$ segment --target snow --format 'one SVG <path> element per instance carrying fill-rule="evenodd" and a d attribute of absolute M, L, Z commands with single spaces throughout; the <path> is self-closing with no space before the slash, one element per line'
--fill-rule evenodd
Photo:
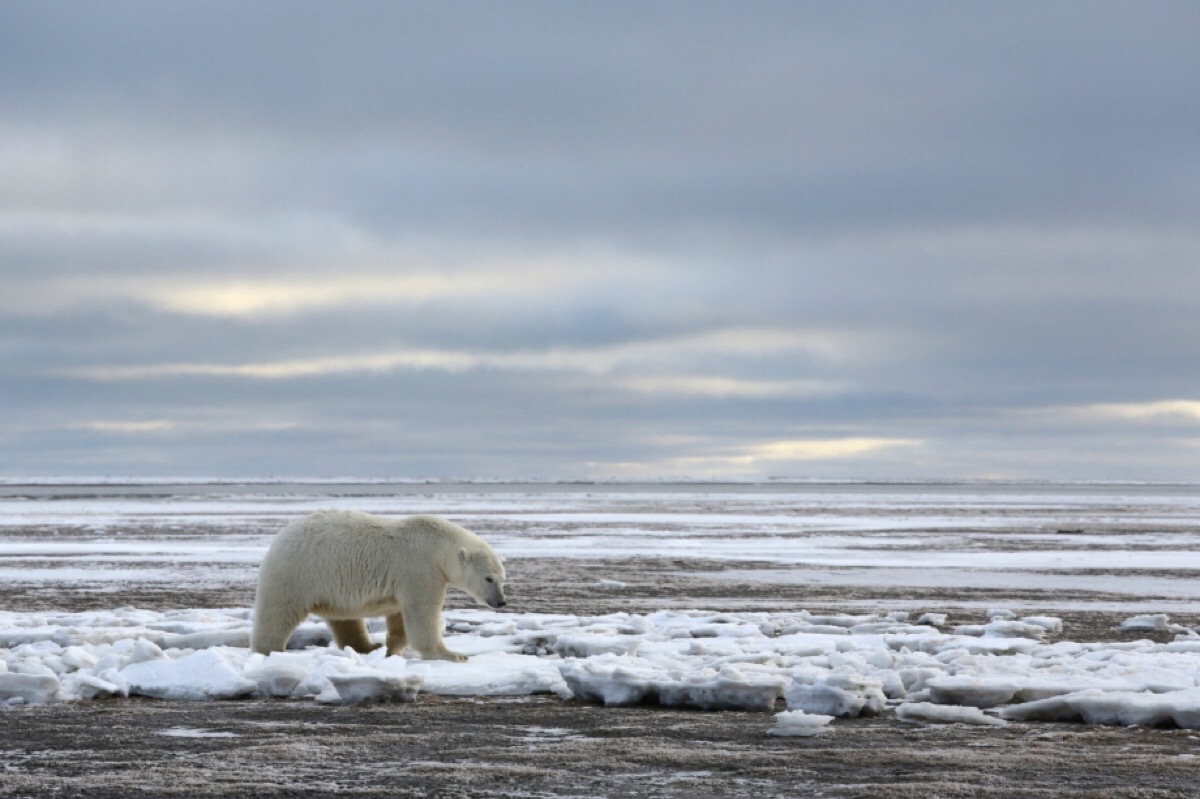
<path fill-rule="evenodd" d="M 1043 634 L 1060 620 L 996 619 L 979 631 L 908 624 L 906 614 L 717 613 L 697 610 L 591 616 L 462 610 L 446 612 L 447 645 L 471 656 L 462 664 L 387 656 L 381 648 L 365 655 L 320 644 L 264 656 L 225 642 L 244 636 L 251 620 L 244 609 L 217 609 L 157 612 L 127 608 L 79 613 L 0 613 L 0 703 L 13 704 L 95 700 L 115 696 L 140 696 L 173 701 L 208 701 L 271 697 L 339 704 L 416 701 L 423 694 L 466 697 L 548 695 L 611 706 L 646 704 L 714 710 L 776 711 L 785 703 L 772 734 L 810 735 L 829 723 L 821 719 L 887 715 L 913 722 L 1001 725 L 1007 720 L 1161 725 L 1200 729 L 1200 638 L 1181 636 L 1173 643 L 1042 641 Z"/>

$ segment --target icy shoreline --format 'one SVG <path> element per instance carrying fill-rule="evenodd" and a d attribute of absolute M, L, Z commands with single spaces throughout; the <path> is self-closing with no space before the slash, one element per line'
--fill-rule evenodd
<path fill-rule="evenodd" d="M 365 656 L 326 645 L 323 625 L 313 621 L 301 627 L 296 641 L 309 647 L 263 656 L 248 651 L 249 611 L 232 609 L 155 612 L 128 608 L 84 613 L 0 613 L 0 702 L 7 704 L 89 701 L 124 695 L 195 701 L 274 696 L 332 704 L 415 700 L 420 693 L 454 696 L 517 696 L 541 694 L 617 706 L 643 704 L 710 709 L 780 711 L 773 733 L 809 735 L 837 728 L 820 718 L 893 714 L 903 721 L 1004 725 L 1006 719 L 1200 728 L 1200 636 L 1159 616 L 1135 622 L 1176 631 L 1173 643 L 1043 641 L 1061 625 L 1054 617 L 1018 617 L 996 610 L 988 624 L 942 628 L 946 618 L 933 612 L 911 622 L 905 613 L 849 615 L 683 611 L 595 616 L 448 611 L 448 645 L 471 656 L 465 665 L 384 656 L 380 649 Z"/>

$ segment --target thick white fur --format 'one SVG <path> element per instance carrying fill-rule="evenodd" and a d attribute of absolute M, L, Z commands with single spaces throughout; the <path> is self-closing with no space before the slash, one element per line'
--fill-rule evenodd
<path fill-rule="evenodd" d="M 395 519 L 348 511 L 320 511 L 290 523 L 276 536 L 260 568 L 253 628 L 252 649 L 263 654 L 283 650 L 294 628 L 311 613 L 327 619 L 339 646 L 350 646 L 361 652 L 372 649 L 363 617 L 383 615 L 388 619 L 387 653 L 398 654 L 409 644 L 425 658 L 464 661 L 466 656 L 449 651 L 443 643 L 441 614 L 447 585 L 460 588 L 481 602 L 497 607 L 504 606 L 504 568 L 492 549 L 481 537 L 449 521 L 428 515 Z"/>

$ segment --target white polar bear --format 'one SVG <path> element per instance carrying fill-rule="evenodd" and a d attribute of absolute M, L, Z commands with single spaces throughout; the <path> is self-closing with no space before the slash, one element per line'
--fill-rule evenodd
<path fill-rule="evenodd" d="M 399 520 L 350 511 L 320 511 L 289 523 L 273 540 L 260 569 L 253 626 L 252 648 L 261 654 L 283 650 L 294 628 L 311 613 L 325 618 L 338 646 L 365 652 L 373 649 L 363 617 L 385 615 L 387 624 L 387 654 L 400 654 L 408 644 L 425 658 L 463 662 L 466 656 L 448 650 L 443 643 L 441 614 L 447 585 L 462 589 L 478 601 L 497 609 L 506 605 L 504 591 L 505 571 L 499 558 L 483 539 L 458 525 L 434 516 L 415 516 Z"/>

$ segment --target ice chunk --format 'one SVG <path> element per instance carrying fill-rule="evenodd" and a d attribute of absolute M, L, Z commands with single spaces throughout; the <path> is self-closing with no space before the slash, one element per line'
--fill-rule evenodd
<path fill-rule="evenodd" d="M 584 660 L 568 660 L 560 664 L 560 673 L 575 697 L 584 701 L 602 702 L 605 706 L 631 706 L 658 699 L 654 680 L 665 673 L 651 665 L 626 656 L 602 655 Z"/>
<path fill-rule="evenodd" d="M 936 677 L 927 683 L 932 701 L 943 704 L 956 704 L 984 708 L 988 708 L 1012 702 L 1020 703 L 1034 701 L 1076 692 L 1081 689 L 1080 677 L 1049 679 L 1035 673 L 1004 676 L 973 676 L 965 675 Z"/>
<path fill-rule="evenodd" d="M 1164 726 L 1173 724 L 1183 728 L 1200 729 L 1200 689 L 1193 689 L 1159 693 L 1090 689 L 1073 693 L 1008 707 L 1000 712 L 1004 718 L 1019 720 L 1061 721 L 1083 721 L 1090 724 Z"/>
<path fill-rule="evenodd" d="M 996 619 L 985 625 L 963 625 L 955 628 L 954 633 L 960 635 L 979 636 L 993 638 L 1026 638 L 1039 641 L 1043 639 L 1047 632 L 1047 627 L 1037 624 L 1005 619 Z"/>
<path fill-rule="evenodd" d="M 985 637 L 981 638 L 961 640 L 962 650 L 973 655 L 1027 655 L 1040 645 L 1037 639 L 1021 637 L 1016 638 L 1004 637 Z"/>
<path fill-rule="evenodd" d="M 362 669 L 336 674 L 329 674 L 328 678 L 343 703 L 350 704 L 358 704 L 372 702 L 414 702 L 421 685 L 420 676 L 391 673 L 375 669 Z"/>
<path fill-rule="evenodd" d="M 422 690 L 427 693 L 450 696 L 525 696 L 536 694 L 552 693 L 564 699 L 572 698 L 573 693 L 564 680 L 556 661 L 526 655 L 494 652 L 477 656 L 462 664 L 434 661 L 411 662 L 402 666 L 406 673 L 418 675 L 424 682 Z M 392 658 L 385 661 L 384 668 L 391 661 L 400 659 Z"/>
<path fill-rule="evenodd" d="M 58 677 L 59 673 L 50 668 L 43 663 L 39 655 L 35 655 L 31 657 L 29 656 L 16 660 L 10 664 L 9 669 L 12 673 L 41 676 Z"/>
<path fill-rule="evenodd" d="M 1003 718 L 1011 720 L 1064 722 L 1082 720 L 1080 714 L 1068 701 L 1068 694 L 1043 699 L 1003 708 L 999 713 Z"/>
<path fill-rule="evenodd" d="M 150 660 L 132 663 L 121 670 L 120 675 L 128 686 L 129 693 L 163 699 L 182 700 L 198 700 L 227 699 L 250 695 L 257 690 L 258 684 L 235 671 L 215 650 L 202 650 L 178 659 Z"/>
<path fill-rule="evenodd" d="M 808 624 L 815 625 L 824 625 L 845 628 L 850 628 L 862 624 L 880 621 L 879 617 L 868 615 L 854 616 L 843 614 L 838 614 L 834 615 L 816 615 L 808 617 Z"/>
<path fill-rule="evenodd" d="M 871 716 L 879 714 L 887 704 L 882 681 L 854 674 L 834 673 L 822 678 L 810 685 L 796 679 L 786 690 L 785 696 L 789 709 L 805 711 L 811 713 L 841 717 Z"/>
<path fill-rule="evenodd" d="M 866 623 L 856 625 L 850 628 L 849 632 L 854 635 L 867 635 L 881 633 L 902 633 L 909 632 L 915 629 L 918 632 L 923 632 L 917 628 L 911 628 L 909 625 L 891 620 L 885 620 Z"/>
<path fill-rule="evenodd" d="M 844 627 L 829 625 L 793 625 L 786 628 L 787 634 L 822 635 L 850 635 L 850 630 Z"/>
<path fill-rule="evenodd" d="M 917 620 L 916 625 L 927 625 L 937 627 L 945 626 L 948 618 L 948 614 L 942 613 L 923 613 Z"/>
<path fill-rule="evenodd" d="M 8 672 L 0 672 L 0 702 L 11 703 L 17 702 L 32 703 L 47 703 L 54 699 L 60 688 L 60 680 L 52 674 L 28 674 Z"/>
<path fill-rule="evenodd" d="M 938 678 L 927 683 L 932 701 L 939 704 L 967 706 L 977 708 L 988 708 L 1011 702 L 1019 687 L 1011 680 L 1002 678 L 982 678 L 962 676 Z"/>
<path fill-rule="evenodd" d="M 1168 615 L 1164 613 L 1152 614 L 1134 616 L 1127 619 L 1121 623 L 1121 629 L 1135 631 L 1168 631 L 1170 627 L 1170 620 Z"/>
<path fill-rule="evenodd" d="M 62 660 L 63 664 L 74 670 L 83 669 L 89 669 L 95 666 L 99 659 L 94 652 L 79 646 L 70 646 L 62 653 Z"/>
<path fill-rule="evenodd" d="M 1024 617 L 1019 621 L 1024 623 L 1041 627 L 1050 633 L 1061 633 L 1063 630 L 1063 622 L 1061 618 L 1049 616 L 1030 616 Z"/>
<path fill-rule="evenodd" d="M 904 721 L 947 723 L 957 723 L 993 726 L 1004 726 L 1008 723 L 1003 719 L 987 715 L 979 708 L 937 704 L 926 702 L 914 702 L 898 705 L 895 712 L 898 719 Z"/>
<path fill-rule="evenodd" d="M 39 626 L 31 629 L 0 630 L 0 648 L 15 648 L 25 644 L 52 641 L 62 638 L 63 630 L 56 626 Z"/>
<path fill-rule="evenodd" d="M 300 666 L 281 664 L 272 664 L 253 669 L 248 669 L 243 673 L 244 677 L 255 682 L 259 693 L 266 696 L 283 697 L 288 697 L 293 695 L 297 688 L 308 676 L 308 671 Z"/>
<path fill-rule="evenodd" d="M 1177 636 L 1175 641 L 1163 646 L 1162 650 L 1166 652 L 1179 653 L 1193 653 L 1200 654 L 1200 639 L 1196 638 L 1181 636 Z"/>
<path fill-rule="evenodd" d="M 733 666 L 726 666 L 719 670 L 705 669 L 684 673 L 670 673 L 643 660 L 622 656 L 607 655 L 585 660 L 567 661 L 560 665 L 561 674 L 574 696 L 585 701 L 599 701 L 608 706 L 625 706 L 657 702 L 664 705 L 716 709 L 771 710 L 786 688 L 789 680 L 781 675 L 741 670 Z"/>
<path fill-rule="evenodd" d="M 163 648 L 192 649 L 204 649 L 224 646 L 233 647 L 250 648 L 250 631 L 246 629 L 224 629 L 222 630 L 206 630 L 183 634 L 164 635 L 163 642 Z"/>
<path fill-rule="evenodd" d="M 514 622 L 510 620 L 498 621 L 486 622 L 478 626 L 474 631 L 475 635 L 482 637 L 487 637 L 506 636 L 513 635 L 516 631 L 516 626 Z"/>
<path fill-rule="evenodd" d="M 691 635 L 695 638 L 738 638 L 757 637 L 762 635 L 761 629 L 756 624 L 733 624 L 726 622 L 713 624 L 699 625 L 691 628 Z"/>
<path fill-rule="evenodd" d="M 155 643 L 145 638 L 139 638 L 134 642 L 130 655 L 130 663 L 139 663 L 166 659 L 166 656 L 162 649 Z"/>
<path fill-rule="evenodd" d="M 562 634 L 557 636 L 550 649 L 563 658 L 576 657 L 588 657 L 607 654 L 625 655 L 634 653 L 642 639 L 639 635 L 605 635 L 590 633 L 582 634 Z"/>
<path fill-rule="evenodd" d="M 819 734 L 828 730 L 828 726 L 835 717 L 831 715 L 817 715 L 807 713 L 803 710 L 791 710 L 775 714 L 775 725 L 768 730 L 768 734 L 779 736 L 790 736 L 809 737 Z"/>
<path fill-rule="evenodd" d="M 125 687 L 109 681 L 93 674 L 78 671 L 65 676 L 62 681 L 62 693 L 65 698 L 83 700 L 90 700 L 107 698 L 126 695 Z"/>
<path fill-rule="evenodd" d="M 1193 690 L 1177 692 L 1163 697 L 1165 700 L 1169 700 L 1171 704 L 1170 712 L 1172 719 L 1178 727 L 1186 729 L 1200 729 L 1200 692 Z"/>
<path fill-rule="evenodd" d="M 666 706 L 680 706 L 711 710 L 734 709 L 772 711 L 777 701 L 783 694 L 789 681 L 781 675 L 746 673 L 731 666 L 726 666 L 717 673 L 709 671 L 695 672 L 676 679 L 656 681 L 659 702 Z"/>

